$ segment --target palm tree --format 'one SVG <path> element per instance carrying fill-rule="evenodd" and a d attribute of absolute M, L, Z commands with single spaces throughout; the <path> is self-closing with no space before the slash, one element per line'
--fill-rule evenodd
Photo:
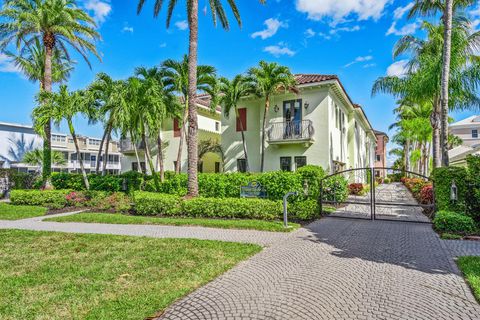
<path fill-rule="evenodd" d="M 223 77 L 219 79 L 220 85 L 219 92 L 220 98 L 219 96 L 220 105 L 222 106 L 225 116 L 229 117 L 231 111 L 233 110 L 237 119 L 241 118 L 240 117 L 238 107 L 239 102 L 242 98 L 247 96 L 253 92 L 253 89 L 250 84 L 247 80 L 247 78 L 242 75 L 237 75 L 231 81 L 228 79 Z M 243 125 L 243 121 L 239 121 L 245 161 L 246 163 L 246 171 L 249 172 L 249 168 L 248 155 L 244 131 Z"/>
<path fill-rule="evenodd" d="M 45 92 L 38 97 L 39 106 L 33 110 L 34 127 L 37 132 L 43 136 L 45 136 L 44 127 L 45 129 L 45 123 L 50 121 L 51 118 L 57 127 L 59 127 L 62 121 L 66 121 L 68 127 L 74 143 L 81 171 L 86 189 L 89 190 L 89 183 L 79 145 L 75 129 L 73 123 L 73 119 L 77 114 L 89 115 L 91 106 L 88 102 L 84 92 L 79 91 L 69 92 L 66 85 L 61 85 L 58 93 L 51 93 Z"/>
<path fill-rule="evenodd" d="M 419 14 L 429 16 L 437 15 L 438 11 L 442 13 L 443 29 L 443 50 L 441 88 L 441 94 L 440 98 L 441 106 L 441 133 L 440 138 L 442 165 L 447 166 L 449 165 L 448 153 L 448 123 L 449 101 L 449 88 L 450 70 L 451 58 L 452 40 L 453 14 L 458 10 L 467 7 L 475 3 L 475 0 L 416 0 L 408 15 L 410 18 Z"/>
<path fill-rule="evenodd" d="M 35 41 L 42 41 L 45 54 L 43 90 L 51 93 L 53 80 L 52 63 L 55 50 L 60 51 L 66 58 L 70 57 L 68 50 L 69 46 L 79 53 L 90 66 L 87 54 L 91 52 L 101 59 L 95 48 L 94 41 L 100 38 L 94 20 L 84 11 L 76 6 L 75 0 L 6 0 L 0 12 L 0 50 L 4 50 L 9 44 L 14 44 L 18 49 L 31 44 Z M 42 173 L 45 186 L 50 188 L 51 163 L 50 159 L 51 155 L 51 124 L 49 120 L 45 123 L 44 154 L 44 167 Z"/>
<path fill-rule="evenodd" d="M 24 156 L 22 162 L 28 164 L 37 166 L 41 168 L 43 167 L 43 150 L 39 149 L 33 149 L 35 150 L 28 151 Z M 52 165 L 65 165 L 67 162 L 62 152 L 54 150 L 53 152 L 52 150 L 52 155 L 51 159 Z"/>
<path fill-rule="evenodd" d="M 95 81 L 89 86 L 88 91 L 91 95 L 98 110 L 99 120 L 104 123 L 104 132 L 100 144 L 96 164 L 96 172 L 100 172 L 100 161 L 103 152 L 103 160 L 102 175 L 106 175 L 106 168 L 108 157 L 110 141 L 112 133 L 118 125 L 118 119 L 122 104 L 123 81 L 119 80 L 114 80 L 104 72 L 97 74 Z M 105 144 L 105 152 L 103 150 Z"/>
<path fill-rule="evenodd" d="M 264 171 L 265 143 L 265 138 L 267 118 L 270 105 L 270 100 L 271 96 L 282 91 L 289 91 L 297 92 L 295 85 L 295 79 L 288 67 L 280 65 L 276 63 L 269 63 L 261 60 L 258 66 L 251 68 L 248 72 L 248 76 L 249 86 L 253 87 L 257 95 L 265 99 L 263 120 L 262 123 L 262 129 L 261 162 L 261 172 Z"/>
<path fill-rule="evenodd" d="M 187 9 L 189 30 L 188 77 L 188 93 L 187 97 L 188 113 L 188 124 L 189 126 L 187 144 L 188 152 L 188 192 L 189 196 L 198 196 L 198 191 L 197 166 L 198 160 L 197 156 L 198 152 L 197 138 L 198 132 L 197 112 L 195 99 L 197 92 L 197 64 L 198 34 L 198 0 L 189 0 L 186 4 Z M 217 17 L 220 21 L 223 28 L 229 30 L 229 23 L 221 1 L 218 0 L 209 2 L 214 24 L 216 25 Z M 167 12 L 167 28 L 169 27 L 174 8 L 178 2 L 177 0 L 169 0 Z M 237 23 L 241 25 L 240 15 L 234 0 L 228 0 L 228 3 L 231 8 Z M 157 17 L 162 8 L 163 0 L 155 0 L 153 16 Z M 140 13 L 145 3 L 145 0 L 139 0 L 137 8 L 137 14 Z M 259 0 L 263 4 L 265 0 Z"/>

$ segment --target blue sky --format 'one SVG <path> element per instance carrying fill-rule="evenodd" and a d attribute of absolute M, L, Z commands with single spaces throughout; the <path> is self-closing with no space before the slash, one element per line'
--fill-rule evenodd
<path fill-rule="evenodd" d="M 421 34 L 419 20 L 406 20 L 406 12 L 411 5 L 410 1 L 384 0 L 271 0 L 265 6 L 254 0 L 237 0 L 243 23 L 242 29 L 236 25 L 228 9 L 232 29 L 227 32 L 220 27 L 213 26 L 209 10 L 205 11 L 208 0 L 199 0 L 200 9 L 199 42 L 199 63 L 214 65 L 220 75 L 231 77 L 248 69 L 260 60 L 275 61 L 290 67 L 293 73 L 318 73 L 338 75 L 352 99 L 363 106 L 372 124 L 376 129 L 385 131 L 394 119 L 392 112 L 396 102 L 389 96 L 381 95 L 371 98 L 371 86 L 375 79 L 386 74 L 396 74 L 402 70 L 402 58 L 394 61 L 391 54 L 394 44 L 403 34 Z M 96 18 L 103 39 L 97 46 L 103 58 L 101 63 L 92 56 L 92 70 L 76 55 L 77 64 L 68 84 L 73 89 L 82 88 L 89 84 L 98 72 L 106 72 L 115 78 L 125 78 L 131 75 L 136 66 L 155 66 L 168 58 L 178 59 L 187 52 L 188 36 L 185 9 L 181 4 L 175 10 L 170 28 L 166 30 L 165 11 L 155 20 L 152 14 L 153 0 L 147 0 L 144 10 L 140 15 L 136 16 L 136 0 L 82 0 L 77 3 Z M 29 82 L 0 54 L 0 73 L 1 121 L 23 123 L 31 123 L 30 115 L 38 85 Z M 77 119 L 76 124 L 79 132 L 86 135 L 101 136 L 101 126 L 90 126 L 82 119 Z M 468 11 L 477 29 L 480 23 L 480 6 L 472 8 Z M 472 114 L 465 112 L 451 114 L 456 120 L 461 119 Z"/>

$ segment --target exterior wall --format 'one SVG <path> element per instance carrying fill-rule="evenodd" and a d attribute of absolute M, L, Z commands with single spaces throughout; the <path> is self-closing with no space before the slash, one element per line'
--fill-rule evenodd
<path fill-rule="evenodd" d="M 471 146 L 480 144 L 480 123 L 473 123 L 467 127 L 459 128 L 451 128 L 450 131 L 453 135 L 457 136 L 462 139 L 464 145 Z M 472 130 L 477 130 L 479 138 L 473 138 L 472 135 Z"/>
<path fill-rule="evenodd" d="M 375 167 L 378 168 L 387 167 L 387 156 L 386 158 L 387 146 L 388 138 L 386 135 L 382 134 L 376 134 L 377 139 L 377 143 L 375 151 Z M 386 170 L 377 170 L 378 174 L 382 177 L 386 177 Z"/>
<path fill-rule="evenodd" d="M 283 101 L 302 99 L 302 120 L 311 120 L 315 131 L 310 142 L 300 141 L 281 144 L 265 142 L 265 171 L 280 170 L 280 157 L 292 157 L 292 169 L 295 170 L 294 163 L 294 156 L 305 156 L 308 164 L 312 164 L 321 166 L 328 171 L 334 171 L 335 162 L 342 163 L 344 169 L 370 165 L 371 154 L 375 143 L 374 139 L 367 136 L 366 129 L 369 129 L 350 105 L 346 105 L 328 86 L 303 88 L 300 94 L 282 94 L 272 97 L 270 110 L 267 115 L 267 127 L 276 121 L 283 121 Z M 245 133 L 250 171 L 259 173 L 261 164 L 261 133 L 264 105 L 264 99 L 252 99 L 248 98 L 241 102 L 238 107 L 247 109 L 247 129 Z M 229 118 L 222 114 L 222 144 L 225 154 L 225 172 L 238 171 L 237 164 L 237 159 L 244 159 L 244 154 L 242 145 L 241 132 L 236 132 L 236 116 L 232 113 Z M 335 104 L 344 114 L 344 123 L 343 128 L 337 128 L 335 120 Z M 355 133 L 353 127 L 356 122 L 361 131 L 357 134 Z M 307 109 L 303 108 L 306 101 L 309 105 Z M 275 104 L 279 110 L 275 113 Z M 355 145 L 355 138 L 359 138 Z"/>

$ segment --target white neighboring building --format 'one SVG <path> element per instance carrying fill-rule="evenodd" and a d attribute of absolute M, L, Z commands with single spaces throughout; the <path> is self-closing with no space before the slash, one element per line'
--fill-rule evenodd
<path fill-rule="evenodd" d="M 0 122 L 0 167 L 7 168 L 16 168 L 21 171 L 28 172 L 40 171 L 39 167 L 23 163 L 19 161 L 22 156 L 24 151 L 28 151 L 42 147 L 43 143 L 43 139 L 37 135 L 31 126 L 12 123 L 8 123 Z M 57 172 L 80 172 L 80 167 L 76 150 L 72 139 L 69 135 L 58 133 L 52 133 L 51 138 L 52 150 L 59 151 L 63 153 L 68 164 L 62 166 L 52 165 L 52 171 Z M 78 140 L 82 158 L 85 159 L 84 163 L 87 173 L 95 171 L 96 161 L 100 143 L 100 139 L 82 136 L 78 136 Z M 121 172 L 119 147 L 117 142 L 114 141 L 110 143 L 107 167 L 108 173 L 117 174 Z M 19 147 L 18 142 L 22 140 L 27 147 Z M 103 164 L 101 161 L 101 168 Z"/>
<path fill-rule="evenodd" d="M 466 159 L 467 155 L 480 155 L 480 115 L 475 115 L 467 118 L 454 123 L 449 126 L 450 133 L 458 137 L 463 141 L 462 145 L 449 150 L 449 156 L 450 164 L 453 165 L 466 166 Z"/>

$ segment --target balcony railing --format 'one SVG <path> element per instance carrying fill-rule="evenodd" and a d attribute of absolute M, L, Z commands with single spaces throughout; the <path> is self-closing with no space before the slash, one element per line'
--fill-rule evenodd
<path fill-rule="evenodd" d="M 299 121 L 294 121 L 272 122 L 267 132 L 268 139 L 269 143 L 287 143 L 304 142 L 308 142 L 313 140 L 314 132 L 314 128 L 311 120 L 303 120 Z"/>
<path fill-rule="evenodd" d="M 124 139 L 121 139 L 119 144 L 121 153 L 122 152 L 133 152 L 134 150 L 134 143 L 128 138 Z M 144 150 L 145 148 L 145 144 L 144 146 L 143 142 L 140 142 L 136 144 L 137 150 Z"/>

